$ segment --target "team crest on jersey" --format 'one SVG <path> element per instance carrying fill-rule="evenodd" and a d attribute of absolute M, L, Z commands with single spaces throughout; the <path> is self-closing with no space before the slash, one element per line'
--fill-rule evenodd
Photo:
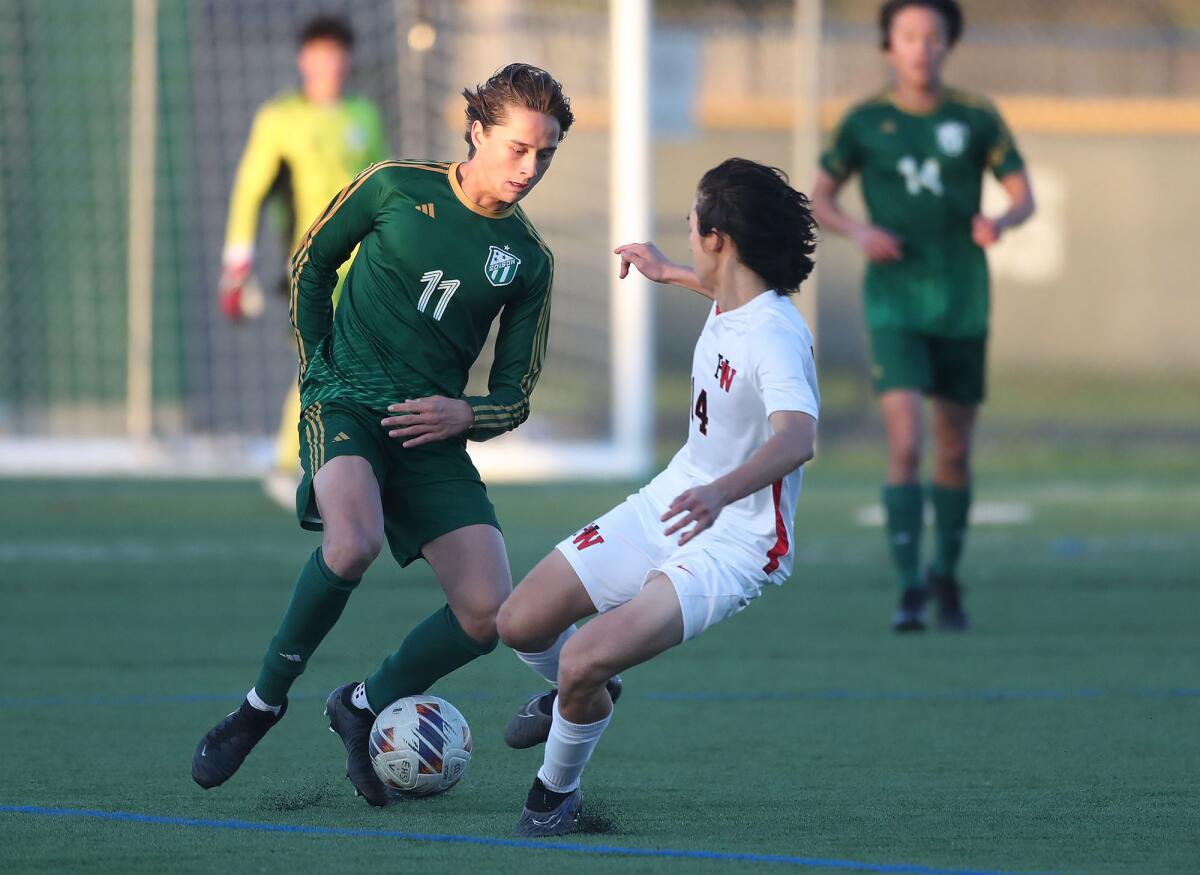
<path fill-rule="evenodd" d="M 967 125 L 958 121 L 949 121 L 937 126 L 936 133 L 938 143 L 943 153 L 950 157 L 957 157 L 963 153 L 967 145 L 969 134 L 969 129 Z"/>
<path fill-rule="evenodd" d="M 722 355 L 718 353 L 718 363 L 713 377 L 718 380 L 719 386 L 727 392 L 731 391 L 733 380 L 737 370 L 731 366 L 730 360 L 726 358 Z"/>
<path fill-rule="evenodd" d="M 485 274 L 492 285 L 498 287 L 508 285 L 516 276 L 521 260 L 510 252 L 495 246 L 490 246 L 488 256 L 485 263 Z"/>

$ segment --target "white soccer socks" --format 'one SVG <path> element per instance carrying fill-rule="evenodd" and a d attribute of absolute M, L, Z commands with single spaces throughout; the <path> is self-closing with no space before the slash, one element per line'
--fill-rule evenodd
<path fill-rule="evenodd" d="M 519 659 L 553 686 L 557 686 L 557 679 L 560 653 L 564 645 L 577 630 L 576 625 L 572 624 L 562 633 L 553 645 L 545 651 L 540 653 L 528 653 L 514 650 Z"/>
<path fill-rule="evenodd" d="M 544 761 L 538 772 L 538 777 L 547 789 L 560 793 L 572 792 L 580 785 L 580 777 L 596 746 L 611 719 L 611 713 L 600 721 L 589 724 L 574 724 L 562 718 L 557 697 L 553 705 L 553 723 L 545 746 Z"/>

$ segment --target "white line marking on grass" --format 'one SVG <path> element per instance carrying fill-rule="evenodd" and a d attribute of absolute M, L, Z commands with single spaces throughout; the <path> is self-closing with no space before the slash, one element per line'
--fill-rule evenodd
<path fill-rule="evenodd" d="M 303 554 L 305 547 L 302 543 L 278 541 L 211 539 L 193 539 L 182 541 L 163 541 L 131 539 L 91 542 L 55 540 L 0 541 L 0 563 L 85 563 L 108 562 L 149 563 L 170 561 L 223 558 L 274 560 L 293 559 Z"/>
<path fill-rule="evenodd" d="M 970 524 L 975 525 L 1018 525 L 1030 522 L 1033 517 L 1032 506 L 1024 502 L 975 502 L 970 509 Z M 881 527 L 884 523 L 884 510 L 879 504 L 860 507 L 855 513 L 854 517 L 857 525 L 869 527 Z M 934 520 L 933 508 L 925 508 L 925 524 L 932 524 Z"/>
<path fill-rule="evenodd" d="M 1172 482 L 1153 482 L 1138 480 L 1120 480 L 1102 483 L 1085 481 L 1049 481 L 1020 489 L 1021 496 L 1036 503 L 1062 503 L 1089 502 L 1098 500 L 1115 501 L 1148 501 L 1166 498 L 1178 500 L 1185 499 L 1200 501 L 1200 490 L 1188 483 L 1177 480 Z"/>

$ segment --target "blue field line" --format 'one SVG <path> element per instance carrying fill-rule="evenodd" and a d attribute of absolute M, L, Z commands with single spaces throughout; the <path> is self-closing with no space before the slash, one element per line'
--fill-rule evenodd
<path fill-rule="evenodd" d="M 326 836 L 341 838 L 381 838 L 407 841 L 458 844 L 595 855 L 770 863 L 807 867 L 903 875 L 1017 875 L 991 870 L 948 869 L 914 864 L 885 864 L 787 855 L 723 852 L 683 849 L 658 849 L 479 836 L 447 834 L 429 834 L 377 829 L 309 826 L 240 820 L 223 820 L 161 816 L 118 811 L 55 808 L 30 805 L 0 805 L 0 813 L 95 819 L 113 821 L 243 831 Z"/>
<path fill-rule="evenodd" d="M 838 690 L 783 692 L 730 692 L 726 691 L 654 692 L 626 691 L 626 699 L 665 702 L 747 703 L 866 702 L 978 702 L 982 703 L 1106 699 L 1177 699 L 1200 698 L 1200 687 L 1170 687 L 1166 688 L 997 689 L 958 689 L 935 691 Z M 212 693 L 208 694 L 89 696 L 58 695 L 27 698 L 0 698 L 0 709 L 12 709 L 76 705 L 101 706 L 122 706 L 224 703 L 235 706 L 243 694 Z M 510 694 L 476 691 L 457 691 L 445 693 L 457 701 L 516 701 L 531 694 Z M 325 700 L 325 693 L 296 693 L 289 696 L 290 701 Z"/>
<path fill-rule="evenodd" d="M 838 701 L 861 702 L 889 701 L 900 702 L 989 702 L 1094 699 L 1106 698 L 1161 699 L 1200 697 L 1200 688 L 1133 688 L 1121 689 L 1080 688 L 1076 689 L 1053 689 L 975 690 L 967 689 L 932 691 L 888 691 L 838 690 L 778 693 L 682 692 L 647 693 L 631 696 L 660 701 L 737 702 L 834 702 Z"/>

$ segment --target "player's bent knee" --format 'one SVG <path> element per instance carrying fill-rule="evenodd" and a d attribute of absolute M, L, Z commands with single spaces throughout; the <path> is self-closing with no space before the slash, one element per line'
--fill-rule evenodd
<path fill-rule="evenodd" d="M 496 620 L 499 638 L 507 646 L 517 651 L 528 653 L 541 653 L 552 645 L 561 631 L 550 634 L 539 624 L 537 607 L 533 600 L 527 597 L 528 590 L 522 590 L 519 586 L 507 598 L 499 608 Z"/>
<path fill-rule="evenodd" d="M 361 577 L 378 556 L 383 547 L 383 534 L 359 529 L 349 529 L 334 533 L 327 532 L 321 549 L 326 563 L 333 572 L 347 579 L 356 579 Z"/>
<path fill-rule="evenodd" d="M 496 617 L 497 633 L 501 641 L 507 646 L 515 650 L 526 652 L 540 652 L 527 650 L 530 638 L 522 617 L 518 609 L 512 606 L 511 596 L 501 607 Z"/>
<path fill-rule="evenodd" d="M 491 602 L 483 602 L 478 604 L 455 605 L 453 609 L 455 617 L 465 634 L 482 645 L 494 649 L 500 639 L 498 632 L 498 606 Z"/>
<path fill-rule="evenodd" d="M 469 615 L 458 619 L 465 634 L 477 642 L 490 648 L 494 648 L 499 640 L 496 621 L 494 615 L 490 618 L 480 615 Z"/>
<path fill-rule="evenodd" d="M 920 468 L 920 457 L 919 448 L 915 444 L 911 445 L 892 446 L 889 453 L 889 473 L 893 481 L 904 481 L 915 480 Z"/>
<path fill-rule="evenodd" d="M 918 441 L 905 439 L 891 443 L 889 450 L 889 457 L 892 464 L 901 467 L 918 467 L 920 460 L 920 447 Z"/>
<path fill-rule="evenodd" d="M 612 674 L 596 657 L 594 653 L 582 647 L 574 646 L 573 638 L 564 647 L 560 657 L 558 676 L 558 684 L 560 693 L 568 696 L 578 691 L 589 690 L 603 686 Z"/>
<path fill-rule="evenodd" d="M 969 446 L 965 443 L 956 442 L 939 448 L 937 456 L 937 463 L 939 467 L 952 471 L 965 473 L 969 466 L 970 457 Z"/>
<path fill-rule="evenodd" d="M 497 616 L 497 630 L 500 640 L 513 650 L 525 653 L 541 653 L 549 649 L 555 642 L 561 633 L 546 633 L 544 629 L 539 628 L 506 602 Z"/>

